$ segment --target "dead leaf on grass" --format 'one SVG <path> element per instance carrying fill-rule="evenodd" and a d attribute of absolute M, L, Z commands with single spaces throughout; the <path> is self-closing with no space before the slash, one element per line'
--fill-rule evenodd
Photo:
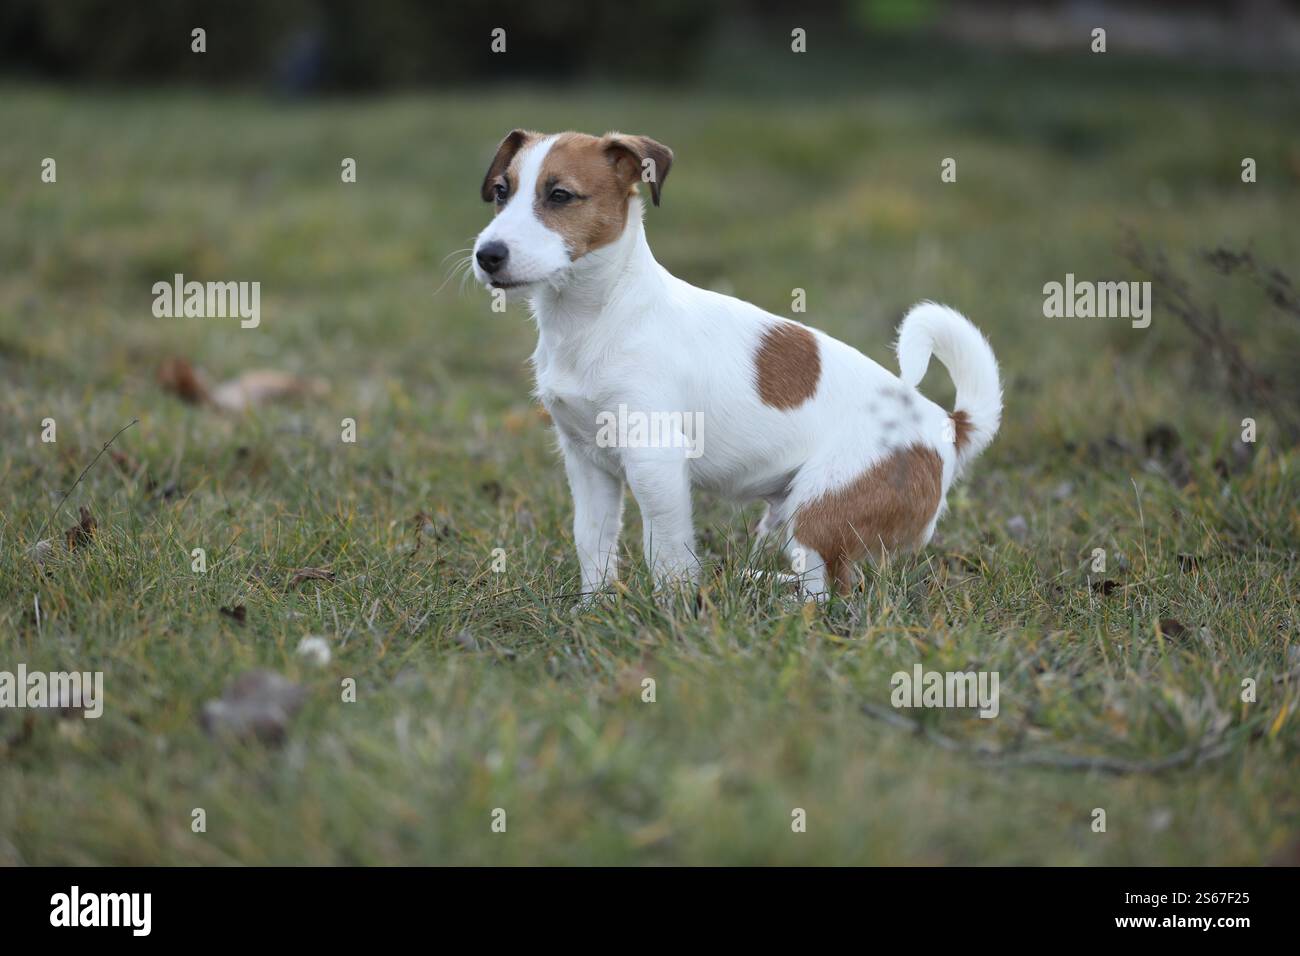
<path fill-rule="evenodd" d="M 211 389 L 210 400 L 213 405 L 225 411 L 241 411 L 250 407 L 286 398 L 319 397 L 327 390 L 323 382 L 275 370 L 253 370 Z"/>
<path fill-rule="evenodd" d="M 88 543 L 95 535 L 97 524 L 90 511 L 84 506 L 80 506 L 79 510 L 80 518 L 79 523 L 65 530 L 65 540 L 68 550 L 73 550 L 80 545 Z"/>
<path fill-rule="evenodd" d="M 1177 620 L 1172 618 L 1159 619 L 1158 626 L 1160 631 L 1163 636 L 1171 638 L 1178 638 L 1187 633 L 1188 629 L 1184 624 Z"/>
<path fill-rule="evenodd" d="M 187 359 L 176 357 L 165 359 L 159 368 L 157 375 L 158 382 L 166 390 L 176 395 L 184 401 L 193 404 L 203 404 L 209 400 L 209 388 L 205 376 L 194 368 Z"/>
<path fill-rule="evenodd" d="M 332 581 L 336 578 L 334 572 L 327 568 L 310 568 L 295 569 L 288 586 L 293 587 L 307 580 L 317 580 Z"/>
<path fill-rule="evenodd" d="M 280 399 L 321 397 L 328 389 L 323 381 L 276 370 L 265 369 L 248 371 L 232 379 L 213 386 L 206 375 L 182 357 L 171 357 L 164 361 L 158 370 L 158 381 L 165 390 L 192 404 L 210 405 L 223 411 L 236 412 Z"/>
<path fill-rule="evenodd" d="M 245 605 L 239 604 L 232 607 L 220 607 L 218 612 L 222 615 L 230 618 L 242 626 L 246 623 L 247 611 Z"/>

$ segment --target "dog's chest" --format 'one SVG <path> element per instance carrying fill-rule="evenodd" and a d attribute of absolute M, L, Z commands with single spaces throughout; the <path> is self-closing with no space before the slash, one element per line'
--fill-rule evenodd
<path fill-rule="evenodd" d="M 601 429 L 601 414 L 609 402 L 598 397 L 598 392 L 576 375 L 559 369 L 553 365 L 543 366 L 539 364 L 537 371 L 537 390 L 538 396 L 557 427 L 568 441 L 612 469 L 618 470 L 616 450 L 602 445 L 597 439 Z"/>

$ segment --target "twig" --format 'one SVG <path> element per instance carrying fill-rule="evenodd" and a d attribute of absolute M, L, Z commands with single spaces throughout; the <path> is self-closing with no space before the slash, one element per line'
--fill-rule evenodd
<path fill-rule="evenodd" d="M 1266 266 L 1258 262 L 1250 251 L 1238 252 L 1222 247 L 1203 253 L 1204 260 L 1223 275 L 1228 277 L 1242 270 L 1256 283 L 1276 307 L 1300 318 L 1300 297 L 1289 279 L 1279 268 Z"/>
<path fill-rule="evenodd" d="M 138 423 L 138 419 L 133 418 L 129 423 L 121 428 L 104 444 L 96 455 L 81 473 L 74 483 L 64 495 L 52 514 L 47 517 L 36 537 L 37 542 L 43 540 L 44 533 L 52 519 L 57 515 L 72 493 L 79 485 L 86 475 L 100 458 L 123 432 Z"/>
<path fill-rule="evenodd" d="M 1269 378 L 1261 374 L 1247 361 L 1238 345 L 1223 328 L 1218 307 L 1212 302 L 1203 304 L 1195 300 L 1189 283 L 1174 271 L 1162 251 L 1149 252 L 1131 233 L 1124 242 L 1123 253 L 1132 264 L 1149 276 L 1160 291 L 1162 303 L 1174 314 L 1211 354 L 1222 357 L 1230 390 L 1237 399 L 1265 407 L 1292 442 L 1300 437 L 1300 427 L 1286 402 L 1279 398 Z M 1290 282 L 1278 269 L 1270 270 L 1266 276 L 1262 275 L 1249 254 L 1220 249 L 1204 255 L 1205 260 L 1221 274 L 1228 275 L 1240 268 L 1245 268 L 1279 308 L 1295 312 L 1297 304 Z"/>
<path fill-rule="evenodd" d="M 891 710 L 864 703 L 861 708 L 867 715 L 896 727 L 907 730 L 950 752 L 960 753 L 1005 766 L 1051 767 L 1056 769 L 1094 771 L 1118 775 L 1160 772 L 1187 765 L 1200 764 L 1222 757 L 1230 751 L 1230 745 L 1216 737 L 1208 738 L 1164 757 L 1148 760 L 1133 760 L 1103 755 L 1093 756 L 1041 752 L 1010 751 L 1000 748 L 978 745 L 970 746 L 934 731 Z"/>

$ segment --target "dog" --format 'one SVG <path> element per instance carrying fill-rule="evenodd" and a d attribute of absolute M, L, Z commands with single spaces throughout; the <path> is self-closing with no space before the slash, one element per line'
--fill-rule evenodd
<path fill-rule="evenodd" d="M 699 570 L 692 517 L 692 488 L 710 489 L 742 502 L 764 500 L 768 507 L 755 532 L 756 549 L 780 534 L 796 580 L 807 598 L 822 600 L 857 586 L 859 561 L 923 547 L 931 538 L 953 481 L 992 440 L 1001 423 L 1002 395 L 997 362 L 986 338 L 959 312 L 927 301 L 912 307 L 899 326 L 896 348 L 900 377 L 827 334 L 728 296 L 691 286 L 658 264 L 647 242 L 639 187 L 644 182 L 656 207 L 674 158 L 671 149 L 643 135 L 565 133 L 550 135 L 516 128 L 501 141 L 481 186 L 482 199 L 495 205 L 494 217 L 474 241 L 473 268 L 477 281 L 509 298 L 527 297 L 540 334 L 533 358 L 537 396 L 553 420 L 575 506 L 573 529 L 586 601 L 618 578 L 618 545 L 626 485 L 641 511 L 646 559 L 658 588 L 696 581 Z M 957 390 L 952 413 L 920 395 L 917 389 L 933 354 L 946 366 Z M 669 423 L 648 441 L 645 428 L 619 429 L 612 442 L 606 426 L 615 409 Z M 686 435 L 686 422 L 707 423 L 706 434 Z"/>

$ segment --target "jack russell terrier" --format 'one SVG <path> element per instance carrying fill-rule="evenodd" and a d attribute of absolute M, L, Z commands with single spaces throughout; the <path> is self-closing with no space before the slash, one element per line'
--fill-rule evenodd
<path fill-rule="evenodd" d="M 638 183 L 646 182 L 656 207 L 673 159 L 672 150 L 647 137 L 612 133 L 601 137 L 572 132 L 550 135 L 515 129 L 501 143 L 482 183 L 482 199 L 495 204 L 495 216 L 474 242 L 473 265 L 477 280 L 508 296 L 527 295 L 540 334 L 534 355 L 536 392 L 555 424 L 574 501 L 574 533 L 585 600 L 616 579 L 625 483 L 637 500 L 643 521 L 646 560 L 658 585 L 694 580 L 698 569 L 692 518 L 692 487 L 710 488 L 742 501 L 764 499 L 768 507 L 756 531 L 756 544 L 780 534 L 803 593 L 818 599 L 856 586 L 856 561 L 925 546 L 946 506 L 946 492 L 962 469 L 991 442 L 999 426 L 1002 401 L 997 362 L 985 337 L 958 312 L 926 301 L 911 308 L 898 329 L 898 377 L 855 349 L 815 329 L 728 296 L 697 288 L 673 276 L 656 261 L 646 241 Z M 614 409 L 669 422 L 669 435 L 608 440 L 606 424 Z M 916 391 L 933 353 L 947 368 L 957 389 L 951 414 Z M 708 423 L 708 442 L 686 434 L 686 421 Z"/>

